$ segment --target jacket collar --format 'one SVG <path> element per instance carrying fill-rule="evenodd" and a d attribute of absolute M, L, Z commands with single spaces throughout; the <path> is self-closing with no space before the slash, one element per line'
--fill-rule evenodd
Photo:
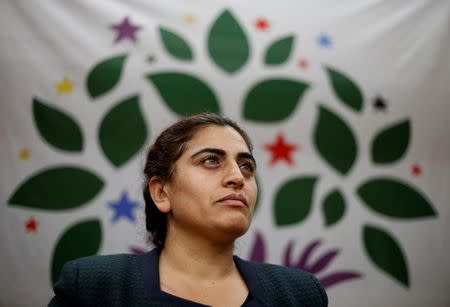
<path fill-rule="evenodd" d="M 160 289 L 159 266 L 159 257 L 161 250 L 160 248 L 155 248 L 152 250 L 139 256 L 143 274 L 145 286 L 144 286 L 148 294 L 153 298 L 161 298 L 167 295 Z M 264 292 L 260 285 L 258 277 L 253 263 L 242 259 L 237 256 L 233 256 L 233 260 L 249 290 L 250 294 L 256 299 L 262 303 L 266 302 Z"/>

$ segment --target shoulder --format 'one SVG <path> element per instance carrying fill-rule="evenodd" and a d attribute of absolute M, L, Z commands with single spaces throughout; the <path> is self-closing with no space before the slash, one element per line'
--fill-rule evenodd
<path fill-rule="evenodd" d="M 315 283 L 316 278 L 310 273 L 303 271 L 299 269 L 291 268 L 279 265 L 264 263 L 260 263 L 250 262 L 250 265 L 254 267 L 257 272 L 259 277 L 269 280 L 278 281 L 276 282 L 283 280 L 306 286 L 316 286 Z"/>
<path fill-rule="evenodd" d="M 77 282 L 81 285 L 88 285 L 92 288 L 94 286 L 100 288 L 115 285 L 119 285 L 130 280 L 130 278 L 136 279 L 140 271 L 139 269 L 138 256 L 130 254 L 117 254 L 113 255 L 93 256 L 80 258 L 69 262 L 64 266 L 63 270 L 76 272 Z"/>
<path fill-rule="evenodd" d="M 76 302 L 80 305 L 95 305 L 94 302 L 99 305 L 109 304 L 111 302 L 121 301 L 126 298 L 143 292 L 143 279 L 139 261 L 139 256 L 128 254 L 116 254 L 118 255 L 95 256 L 84 257 L 67 262 L 63 267 L 59 279 L 54 286 L 55 296 L 51 302 L 58 302 L 63 301 Z M 51 304 L 48 306 L 59 306 L 63 304 Z"/>
<path fill-rule="evenodd" d="M 275 302 L 280 300 L 285 302 L 287 306 L 328 306 L 328 299 L 324 288 L 313 274 L 294 268 L 290 268 L 278 265 L 252 262 L 246 262 L 248 265 L 253 267 L 256 272 L 260 285 L 263 289 L 270 300 Z"/>
<path fill-rule="evenodd" d="M 124 272 L 122 271 L 132 266 L 136 265 L 137 261 L 137 256 L 130 254 L 116 254 L 112 255 L 100 255 L 84 257 L 76 259 L 67 263 L 66 266 L 76 269 L 80 272 L 91 273 L 91 274 L 104 273 L 119 274 Z"/>

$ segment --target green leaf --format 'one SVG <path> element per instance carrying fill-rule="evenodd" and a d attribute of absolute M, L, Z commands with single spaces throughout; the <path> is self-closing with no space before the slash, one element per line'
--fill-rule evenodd
<path fill-rule="evenodd" d="M 283 38 L 276 41 L 271 44 L 266 52 L 265 57 L 265 64 L 270 65 L 279 65 L 285 62 L 289 57 L 291 53 L 294 39 L 293 35 L 287 37 Z"/>
<path fill-rule="evenodd" d="M 359 186 L 356 192 L 368 207 L 381 214 L 395 218 L 407 219 L 428 217 L 437 215 L 432 206 L 424 196 L 412 187 L 404 183 L 391 178 L 376 178 L 368 181 Z"/>
<path fill-rule="evenodd" d="M 192 60 L 193 58 L 191 49 L 189 45 L 182 37 L 171 31 L 162 27 L 159 28 L 162 41 L 168 53 L 177 58 L 181 60 Z"/>
<path fill-rule="evenodd" d="M 357 148 L 356 139 L 351 129 L 344 121 L 331 111 L 320 105 L 319 110 L 319 117 L 314 132 L 314 142 L 316 149 L 324 160 L 328 162 L 333 168 L 343 175 L 347 174 L 355 162 L 357 154 Z"/>
<path fill-rule="evenodd" d="M 323 211 L 325 219 L 325 225 L 330 226 L 340 221 L 344 214 L 346 209 L 346 203 L 344 198 L 342 194 L 339 190 L 335 189 L 328 194 L 325 198 L 323 202 Z"/>
<path fill-rule="evenodd" d="M 208 49 L 210 57 L 215 63 L 217 65 L 225 71 L 229 73 L 233 73 L 240 69 L 247 61 L 249 57 L 249 44 L 246 36 L 239 24 L 229 11 L 225 10 L 216 20 L 209 31 L 208 38 Z"/>
<path fill-rule="evenodd" d="M 96 98 L 104 94 L 112 89 L 118 82 L 122 73 L 123 68 L 126 57 L 126 55 L 121 55 L 119 56 L 113 57 L 96 64 L 94 68 L 89 72 L 87 80 L 87 89 L 89 94 L 92 98 Z"/>
<path fill-rule="evenodd" d="M 110 110 L 102 120 L 99 130 L 99 142 L 105 155 L 113 165 L 117 167 L 121 166 L 135 155 L 141 149 L 145 142 L 147 137 L 147 128 L 145 120 L 139 108 L 139 100 L 138 96 L 133 96 L 122 101 Z"/>
<path fill-rule="evenodd" d="M 311 210 L 313 194 L 317 178 L 318 177 L 299 177 L 286 182 L 276 193 L 274 204 L 274 214 L 276 225 L 281 226 L 289 225 L 298 223 L 304 220 L 309 214 Z"/>
<path fill-rule="evenodd" d="M 171 110 L 180 116 L 184 116 L 204 112 L 220 113 L 220 107 L 214 92 L 202 81 L 196 77 L 190 75 L 174 72 L 172 73 L 168 72 L 166 73 L 149 74 L 147 77 L 157 88 L 164 101 Z"/>
<path fill-rule="evenodd" d="M 403 157 L 408 147 L 410 139 L 410 120 L 405 120 L 395 124 L 386 128 L 379 133 L 377 135 L 373 142 L 371 151 L 372 155 L 372 158 L 375 163 L 383 164 L 390 163 L 397 161 Z"/>
<path fill-rule="evenodd" d="M 68 115 L 54 108 L 47 105 L 37 98 L 33 98 L 33 113 L 35 122 L 41 136 L 51 145 L 61 150 L 73 152 L 80 152 L 83 148 L 83 138 L 81 130 L 78 124 Z"/>
<path fill-rule="evenodd" d="M 409 288 L 409 277 L 408 268 L 404 254 L 399 244 L 390 234 L 379 228 L 373 226 L 365 225 L 363 229 L 363 241 L 366 252 L 373 263 L 380 269 L 399 282 Z"/>
<path fill-rule="evenodd" d="M 267 80 L 261 81 L 252 87 L 246 96 L 244 103 L 244 117 L 249 120 L 260 122 L 277 122 L 285 119 L 293 113 L 303 95 L 309 86 L 307 83 L 285 79 L 269 79 Z"/>
<path fill-rule="evenodd" d="M 23 183 L 19 187 L 10 198 L 8 203 L 13 206 L 37 209 L 54 210 L 65 210 L 79 207 L 94 198 L 101 190 L 104 184 L 102 179 L 89 170 L 71 166 L 61 166 L 47 169 L 46 169 L 30 177 Z"/>
<path fill-rule="evenodd" d="M 89 220 L 85 220 L 69 227 L 58 240 L 53 252 L 51 264 L 51 280 L 53 285 L 57 281 L 63 266 L 66 262 L 82 257 L 94 255 L 99 251 L 102 239 L 102 231 L 100 221 L 97 219 L 93 219 Z"/>
<path fill-rule="evenodd" d="M 355 111 L 361 111 L 363 106 L 363 96 L 361 91 L 357 84 L 346 75 L 330 67 L 326 67 L 326 69 L 328 76 L 336 95 L 342 102 Z"/>

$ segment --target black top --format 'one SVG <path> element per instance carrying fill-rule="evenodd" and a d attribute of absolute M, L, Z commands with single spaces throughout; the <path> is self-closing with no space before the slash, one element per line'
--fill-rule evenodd
<path fill-rule="evenodd" d="M 144 283 L 149 295 L 157 301 L 165 303 L 171 303 L 181 307 L 201 307 L 208 306 L 175 296 L 160 290 L 159 261 L 160 249 L 154 249 L 154 250 L 141 256 L 140 266 L 142 266 L 142 270 L 144 274 Z M 233 259 L 237 268 L 249 290 L 248 296 L 241 306 L 244 307 L 252 307 L 265 306 L 262 302 L 262 289 L 259 285 L 256 272 L 249 267 L 242 264 L 241 259 L 235 256 L 234 255 Z"/>
<path fill-rule="evenodd" d="M 47 306 L 53 307 L 104 306 L 119 307 L 123 306 L 134 307 L 205 306 L 200 304 L 179 298 L 161 291 L 159 286 L 158 251 L 155 249 L 145 254 L 141 255 L 122 254 L 103 256 L 93 256 L 81 258 L 68 262 L 63 267 L 58 281 L 54 286 L 55 295 Z M 243 306 L 256 306 L 277 307 L 284 306 L 324 307 L 328 305 L 327 295 L 317 279 L 311 274 L 300 270 L 277 265 L 257 263 L 243 260 L 235 256 L 233 259 L 249 290 L 249 296 Z"/>

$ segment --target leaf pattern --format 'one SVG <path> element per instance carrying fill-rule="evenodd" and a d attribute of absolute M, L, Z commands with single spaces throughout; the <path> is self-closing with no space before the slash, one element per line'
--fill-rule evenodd
<path fill-rule="evenodd" d="M 291 53 L 294 40 L 294 38 L 292 35 L 280 39 L 276 41 L 271 44 L 266 52 L 264 62 L 268 65 L 278 65 L 282 64 L 287 61 Z"/>
<path fill-rule="evenodd" d="M 266 256 L 266 251 L 264 239 L 261 233 L 260 232 L 256 232 L 255 237 L 251 251 L 251 253 L 249 259 L 251 261 L 261 262 L 265 262 Z"/>
<path fill-rule="evenodd" d="M 323 207 L 323 212 L 325 220 L 325 225 L 329 227 L 341 220 L 345 212 L 346 207 L 346 203 L 344 198 L 341 192 L 337 188 L 328 194 L 325 198 L 322 205 Z"/>
<path fill-rule="evenodd" d="M 321 157 L 331 166 L 340 173 L 344 175 L 348 173 L 356 160 L 357 152 L 357 148 L 356 139 L 350 127 L 340 118 L 335 114 L 323 106 L 319 107 L 319 117 L 314 130 L 314 144 Z"/>
<path fill-rule="evenodd" d="M 322 286 L 326 288 L 330 288 L 330 287 L 346 281 L 349 281 L 353 279 L 361 278 L 362 274 L 358 272 L 350 271 L 337 271 L 319 279 L 320 282 Z"/>
<path fill-rule="evenodd" d="M 301 222 L 308 216 L 311 210 L 314 189 L 317 181 L 317 177 L 300 177 L 291 180 L 283 184 L 283 185 L 276 193 L 274 204 L 274 213 L 276 225 L 281 226 L 289 225 Z"/>
<path fill-rule="evenodd" d="M 73 166 L 59 166 L 46 169 L 32 176 L 19 186 L 10 198 L 8 202 L 11 206 L 50 210 L 67 210 L 82 206 L 96 196 L 102 189 L 104 185 L 104 181 L 91 171 Z"/>
<path fill-rule="evenodd" d="M 326 67 L 326 71 L 335 93 L 342 103 L 349 107 L 355 111 L 360 112 L 363 107 L 363 97 L 362 92 L 357 84 L 347 76 L 343 73 L 335 69 L 330 67 Z"/>
<path fill-rule="evenodd" d="M 62 268 L 65 263 L 71 260 L 82 257 L 96 254 L 100 248 L 102 237 L 102 231 L 100 221 L 97 219 L 92 219 L 79 222 L 65 230 L 61 237 L 58 240 L 53 252 L 51 264 L 51 281 L 53 285 L 56 282 L 60 274 Z"/>
<path fill-rule="evenodd" d="M 11 206 L 48 210 L 66 210 L 80 207 L 94 198 L 103 189 L 104 181 L 91 171 L 75 166 L 55 166 L 32 175 L 20 184 L 8 201 Z M 102 120 L 98 132 L 99 143 L 105 155 L 114 166 L 119 167 L 128 161 L 142 148 L 149 132 L 139 105 L 139 96 L 134 96 L 123 100 L 110 110 Z M 405 219 L 420 218 L 437 215 L 431 204 L 416 188 L 393 178 L 374 178 L 358 186 L 357 193 L 368 207 L 385 216 Z M 243 115 L 247 120 L 263 123 L 275 123 L 286 119 L 293 114 L 310 84 L 298 81 L 278 78 L 260 81 L 248 91 L 243 104 Z M 146 77 L 154 84 L 167 106 L 178 115 L 183 116 L 206 111 L 220 113 L 220 106 L 216 95 L 207 83 L 195 76 L 176 72 L 151 73 Z M 355 163 L 358 151 L 356 139 L 348 124 L 330 110 L 322 106 L 314 131 L 314 145 L 322 158 L 341 174 L 346 175 Z M 208 33 L 208 50 L 211 60 L 226 73 L 235 73 L 244 67 L 250 56 L 249 40 L 239 23 L 229 11 L 225 10 L 215 20 Z M 68 114 L 51 106 L 37 98 L 33 98 L 33 113 L 36 126 L 42 138 L 52 146 L 63 151 L 78 152 L 83 150 L 83 135 L 79 124 Z M 80 257 L 95 254 L 99 251 L 102 239 L 102 231 L 99 219 L 83 220 L 67 228 L 58 240 L 51 259 L 51 280 L 55 282 L 63 266 L 67 261 Z M 386 230 L 365 224 L 363 231 L 363 242 L 366 253 L 377 267 L 402 284 L 409 287 L 409 273 L 405 256 L 399 243 Z M 317 177 L 298 177 L 283 184 L 276 193 L 273 206 L 276 225 L 283 226 L 301 222 L 310 215 Z M 374 163 L 385 164 L 399 161 L 406 154 L 411 136 L 411 125 L 409 118 L 385 128 L 376 135 L 371 144 L 371 155 Z M 86 88 L 91 98 L 96 98 L 109 92 L 116 86 L 121 78 L 127 55 L 123 54 L 109 58 L 95 65 L 86 77 Z M 326 66 L 325 70 L 337 98 L 346 106 L 357 112 L 362 112 L 364 99 L 362 91 L 356 82 L 339 70 Z M 284 263 L 316 274 L 324 271 L 340 253 L 338 249 L 328 250 L 313 262 L 311 255 L 322 242 L 316 239 L 306 247 L 297 261 L 292 260 L 293 241 L 289 241 L 284 256 Z M 161 40 L 167 53 L 180 60 L 191 61 L 194 57 L 189 43 L 180 35 L 164 27 L 158 27 Z M 345 214 L 346 204 L 344 196 L 337 188 L 326 195 L 322 203 L 323 215 L 327 227 L 339 222 Z M 291 55 L 295 36 L 290 35 L 271 42 L 264 54 L 264 64 L 269 65 L 280 65 L 286 62 Z M 341 270 L 319 277 L 320 282 L 326 287 L 361 277 L 359 272 Z M 262 233 L 256 232 L 250 255 L 251 260 L 262 262 L 266 260 L 267 246 Z M 142 247 L 130 247 L 131 251 L 138 254 L 145 252 Z M 255 213 L 259 205 L 259 197 L 255 205 Z"/>
<path fill-rule="evenodd" d="M 357 189 L 357 194 L 364 202 L 368 207 L 379 213 L 390 217 L 406 219 L 421 218 L 433 216 L 437 215 L 430 202 L 419 192 L 414 188 L 407 184 L 393 178 L 388 178 L 380 177 L 378 178 L 373 178 L 363 183 Z"/>
<path fill-rule="evenodd" d="M 307 264 L 310 259 L 313 252 L 318 248 L 321 243 L 321 240 L 315 240 L 311 242 L 310 242 L 303 251 L 299 260 L 295 264 L 292 260 L 292 251 L 294 243 L 293 241 L 289 241 L 284 253 L 284 260 L 283 264 L 289 267 L 295 267 L 301 269 L 306 270 L 308 266 L 308 264 Z"/>
<path fill-rule="evenodd" d="M 188 43 L 179 35 L 165 28 L 161 27 L 160 26 L 159 30 L 163 44 L 167 52 L 176 58 L 182 60 L 192 60 L 193 56 L 192 51 Z"/>
<path fill-rule="evenodd" d="M 102 120 L 99 130 L 99 142 L 105 155 L 114 166 L 119 167 L 132 158 L 144 145 L 147 138 L 147 125 L 139 107 L 139 96 L 133 96 L 123 100 L 109 111 Z"/>
<path fill-rule="evenodd" d="M 297 268 L 316 275 L 322 285 L 327 288 L 342 282 L 362 277 L 361 273 L 354 271 L 334 271 L 323 276 L 323 272 L 330 266 L 332 262 L 339 253 L 339 249 L 332 249 L 327 251 L 311 264 L 310 265 L 312 254 L 321 244 L 321 240 L 314 240 L 308 244 L 302 252 L 299 261 L 292 261 L 292 251 L 294 242 L 290 240 L 284 252 L 284 258 L 283 263 L 285 266 Z"/>
<path fill-rule="evenodd" d="M 33 110 L 34 120 L 40 134 L 43 138 L 46 141 L 51 145 L 63 151 L 76 152 L 82 151 L 83 147 L 83 136 L 79 125 L 67 114 L 55 108 L 49 106 L 39 99 L 34 97 L 33 102 Z"/>
<path fill-rule="evenodd" d="M 215 21 L 210 30 L 208 36 L 208 49 L 209 55 L 216 65 L 228 73 L 235 73 L 247 62 L 250 53 L 248 40 L 243 30 L 237 21 L 229 11 L 225 9 Z"/>
<path fill-rule="evenodd" d="M 284 79 L 267 79 L 259 82 L 249 90 L 244 101 L 244 117 L 249 120 L 260 122 L 271 123 L 283 120 L 292 115 L 301 98 L 309 87 L 310 86 L 306 83 L 294 80 Z"/>
<path fill-rule="evenodd" d="M 142 247 L 138 246 L 129 246 L 129 252 L 133 254 L 139 255 L 146 254 L 144 253 L 148 252 L 148 250 Z"/>
<path fill-rule="evenodd" d="M 164 73 L 149 74 L 147 77 L 157 88 L 164 101 L 172 111 L 181 116 L 185 116 L 203 112 L 207 112 L 220 113 L 220 109 L 218 101 L 214 93 L 206 83 L 194 76 L 175 72 L 166 72 Z"/>
<path fill-rule="evenodd" d="M 324 254 L 317 260 L 313 264 L 308 267 L 308 271 L 313 274 L 315 274 L 321 271 L 327 267 L 334 259 L 339 253 L 339 250 L 334 249 Z"/>
<path fill-rule="evenodd" d="M 87 80 L 87 90 L 91 98 L 96 98 L 106 93 L 116 86 L 120 79 L 125 61 L 126 59 L 126 55 L 114 56 L 116 57 L 109 58 L 101 62 L 96 64 L 94 68 L 89 72 Z"/>
<path fill-rule="evenodd" d="M 388 233 L 382 229 L 371 225 L 365 225 L 363 229 L 363 241 L 366 253 L 367 253 L 371 261 L 380 269 L 399 282 L 407 287 L 409 286 L 409 273 L 407 263 L 403 252 L 398 242 Z"/>
<path fill-rule="evenodd" d="M 405 154 L 407 150 L 409 144 L 410 136 L 410 120 L 405 120 L 400 122 L 386 128 L 377 134 L 372 144 L 371 150 L 372 158 L 375 163 L 383 164 L 390 163 L 397 161 L 402 158 Z"/>

